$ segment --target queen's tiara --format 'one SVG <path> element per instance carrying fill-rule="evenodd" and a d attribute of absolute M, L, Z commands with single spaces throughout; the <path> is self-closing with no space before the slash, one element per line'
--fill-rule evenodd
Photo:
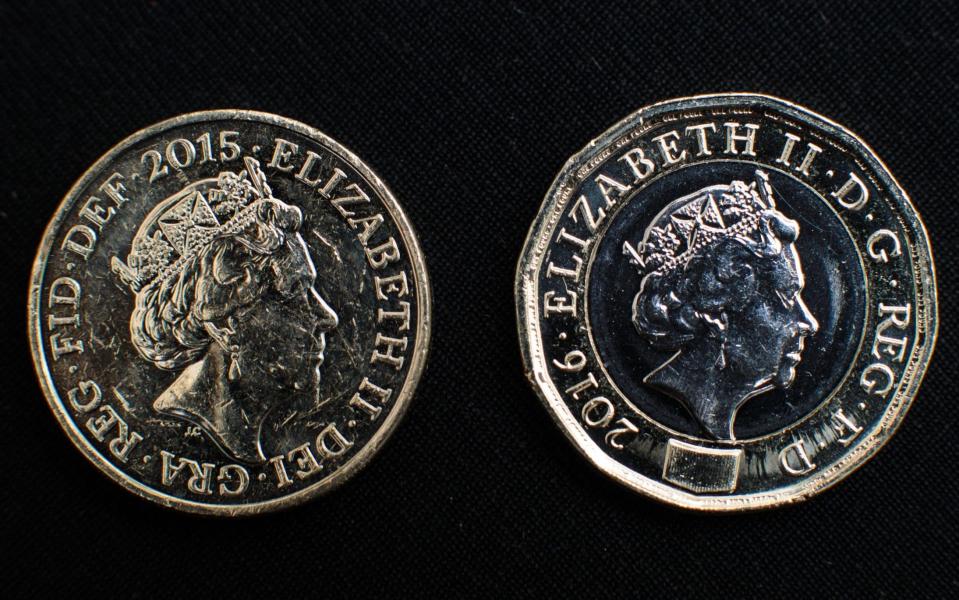
<path fill-rule="evenodd" d="M 689 260 L 713 244 L 724 239 L 740 239 L 748 244 L 755 241 L 754 236 L 761 226 L 763 213 L 776 208 L 767 173 L 758 169 L 755 174 L 755 181 L 749 184 L 736 179 L 727 185 L 714 185 L 673 201 L 655 217 L 642 242 L 635 248 L 625 241 L 622 250 L 643 274 L 664 273 L 686 265 Z"/>
<path fill-rule="evenodd" d="M 114 256 L 111 260 L 111 269 L 135 293 L 177 273 L 209 243 L 216 238 L 229 236 L 244 230 L 255 220 L 257 201 L 273 197 L 257 159 L 245 157 L 245 169 L 237 173 L 224 171 L 214 178 L 197 181 L 159 203 L 146 217 L 133 239 L 130 252 L 125 262 Z"/>

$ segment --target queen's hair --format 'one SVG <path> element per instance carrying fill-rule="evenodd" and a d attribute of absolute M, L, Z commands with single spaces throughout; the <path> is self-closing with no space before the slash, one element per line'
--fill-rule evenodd
<path fill-rule="evenodd" d="M 177 273 L 139 291 L 130 321 L 131 338 L 136 348 L 144 358 L 163 369 L 177 369 L 196 361 L 203 355 L 212 340 L 210 329 L 232 331 L 233 323 L 259 301 L 267 289 L 276 289 L 281 295 L 289 295 L 298 281 L 283 264 L 282 250 L 288 238 L 299 230 L 303 217 L 299 209 L 274 198 L 257 200 L 253 207 L 254 217 L 248 225 L 235 233 L 216 237 L 192 256 Z"/>
<path fill-rule="evenodd" d="M 762 284 L 775 274 L 776 261 L 788 245 L 796 241 L 799 231 L 798 224 L 775 209 L 762 211 L 756 234 L 749 237 L 721 237 L 698 251 L 683 264 L 665 271 L 654 271 L 645 276 L 633 303 L 632 320 L 637 331 L 656 348 L 672 351 L 680 349 L 693 340 L 725 327 L 727 314 L 745 306 Z"/>

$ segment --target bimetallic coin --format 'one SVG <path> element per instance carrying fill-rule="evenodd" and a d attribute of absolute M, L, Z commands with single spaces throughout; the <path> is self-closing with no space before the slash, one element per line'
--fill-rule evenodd
<path fill-rule="evenodd" d="M 637 111 L 598 138 L 568 162 L 549 191 L 530 232 L 517 270 L 516 287 L 519 334 L 527 375 L 552 416 L 576 447 L 598 468 L 624 485 L 662 501 L 694 509 L 731 510 L 766 507 L 804 499 L 839 481 L 875 453 L 898 427 L 917 391 L 934 346 L 937 324 L 936 283 L 927 233 L 907 196 L 875 154 L 852 133 L 820 116 L 782 100 L 759 95 L 727 94 L 666 101 Z"/>
<path fill-rule="evenodd" d="M 45 233 L 34 267 L 29 302 L 30 336 L 35 365 L 48 402 L 69 437 L 93 463 L 128 490 L 166 506 L 188 511 L 224 515 L 251 514 L 288 506 L 333 488 L 361 468 L 384 443 L 407 408 L 424 366 L 430 331 L 430 294 L 425 265 L 413 230 L 390 191 L 358 157 L 315 129 L 281 117 L 249 111 L 211 111 L 180 116 L 138 132 L 108 152 L 72 187 Z"/>

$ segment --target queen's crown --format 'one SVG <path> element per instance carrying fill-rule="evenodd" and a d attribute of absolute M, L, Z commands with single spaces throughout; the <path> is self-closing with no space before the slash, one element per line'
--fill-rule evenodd
<path fill-rule="evenodd" d="M 763 212 L 776 209 L 767 173 L 757 169 L 755 181 L 749 184 L 736 180 L 727 185 L 714 185 L 673 201 L 654 219 L 643 240 L 636 248 L 624 241 L 623 251 L 643 274 L 657 273 L 662 274 L 687 264 L 689 260 L 713 244 L 724 239 L 740 239 L 750 242 L 761 228 Z"/>
<path fill-rule="evenodd" d="M 258 161 L 246 156 L 244 170 L 238 173 L 223 171 L 215 178 L 198 181 L 159 203 L 147 216 L 133 239 L 131 250 L 125 262 L 116 257 L 111 258 L 111 269 L 132 291 L 137 292 L 175 274 L 203 248 L 215 238 L 232 235 L 242 231 L 255 220 L 256 201 L 273 197 Z"/>

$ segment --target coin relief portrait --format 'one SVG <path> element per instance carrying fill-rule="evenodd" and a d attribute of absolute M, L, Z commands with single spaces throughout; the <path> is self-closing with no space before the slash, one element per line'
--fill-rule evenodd
<path fill-rule="evenodd" d="M 641 288 L 632 300 L 632 322 L 637 332 L 656 349 L 676 352 L 666 362 L 644 376 L 643 382 L 680 402 L 711 437 L 721 440 L 734 440 L 733 426 L 737 410 L 748 400 L 776 387 L 785 388 L 793 382 L 806 337 L 815 334 L 819 325 L 800 295 L 805 283 L 800 258 L 794 245 L 800 233 L 799 224 L 776 209 L 775 198 L 766 173 L 757 169 L 755 181 L 749 184 L 739 181 L 711 186 L 671 202 L 653 221 L 637 248 L 624 241 L 623 250 L 642 275 Z"/>
<path fill-rule="evenodd" d="M 183 372 L 152 404 L 157 413 L 185 420 L 200 427 L 230 458 L 257 464 L 267 460 L 260 445 L 260 427 L 279 396 L 267 392 L 279 389 L 317 396 L 326 334 L 337 326 L 337 315 L 312 285 L 318 275 L 300 233 L 301 210 L 274 197 L 256 160 L 247 158 L 244 172 L 222 172 L 217 179 L 198 181 L 159 204 L 148 216 L 133 241 L 133 250 L 125 263 L 113 257 L 113 270 L 136 296 L 130 323 L 131 340 L 141 356 L 160 369 Z"/>
<path fill-rule="evenodd" d="M 547 193 L 518 264 L 515 281 L 517 320 L 526 375 L 551 417 L 592 464 L 627 487 L 671 504 L 702 510 L 744 510 L 800 501 L 834 484 L 867 460 L 901 423 L 934 347 L 936 328 L 935 278 L 924 230 L 908 198 L 873 152 L 849 131 L 802 107 L 766 95 L 733 93 L 680 98 L 649 105 L 620 121 L 566 162 Z"/>
<path fill-rule="evenodd" d="M 227 110 L 184 114 L 133 133 L 96 162 L 68 192 L 46 232 L 35 263 L 30 299 L 31 341 L 37 373 L 53 413 L 76 446 L 93 464 L 129 491 L 167 507 L 205 514 L 233 516 L 283 508 L 334 489 L 371 461 L 403 417 L 423 371 L 429 344 L 430 298 L 428 275 L 414 230 L 386 184 L 355 155 L 310 125 L 255 111 Z"/>

